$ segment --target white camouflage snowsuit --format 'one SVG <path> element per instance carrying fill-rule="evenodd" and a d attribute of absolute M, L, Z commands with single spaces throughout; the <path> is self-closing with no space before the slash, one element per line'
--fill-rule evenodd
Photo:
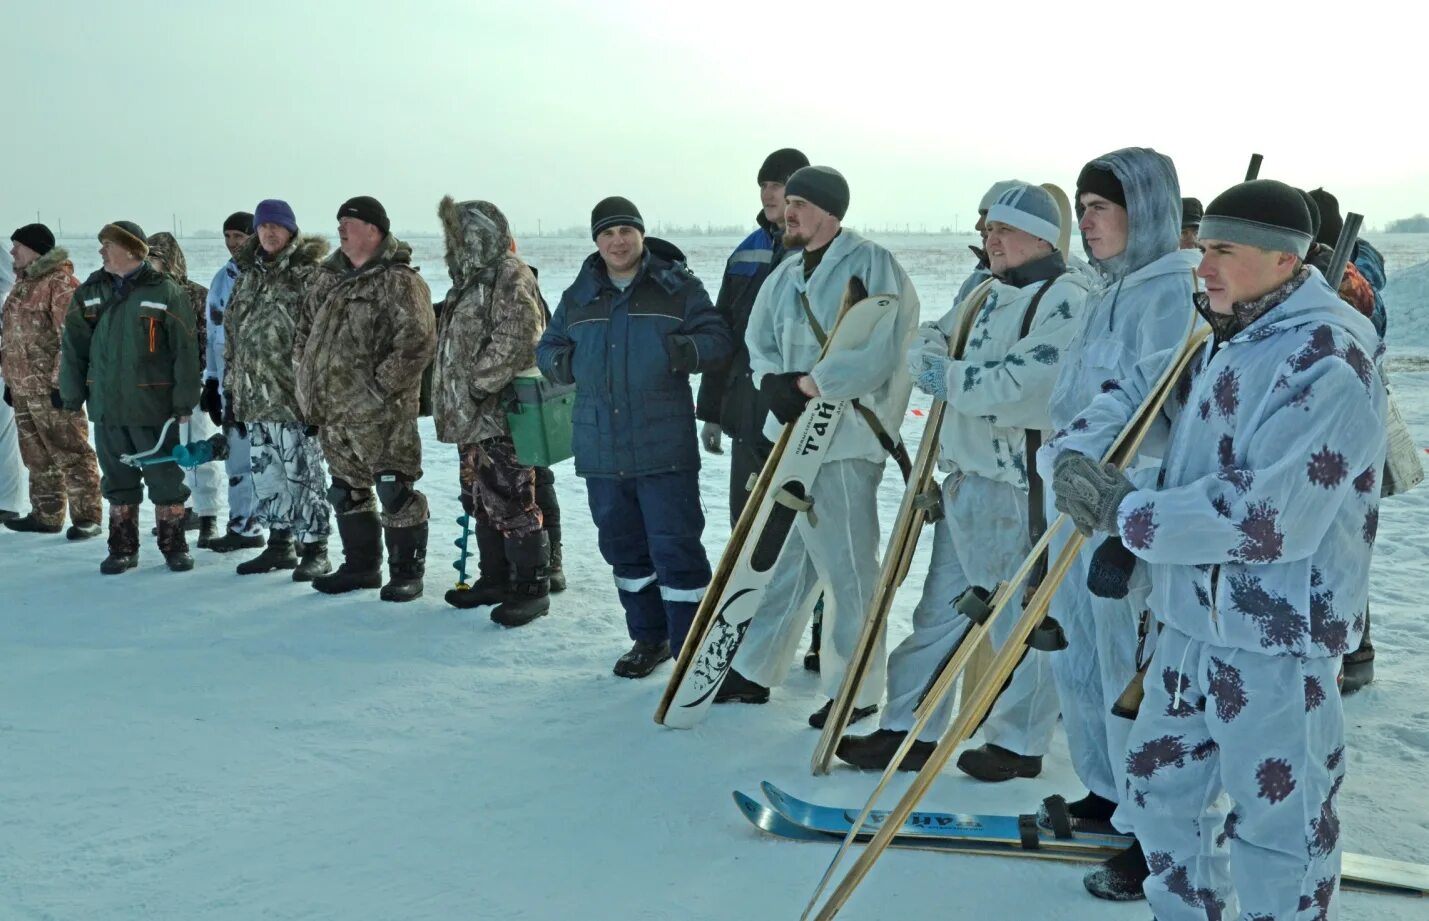
<path fill-rule="evenodd" d="M 252 480 L 249 438 L 239 434 L 235 426 L 224 430 L 229 452 L 224 462 L 228 483 L 228 530 L 246 536 L 261 533 L 256 520 L 257 498 Z M 218 381 L 221 396 L 224 373 L 224 335 L 223 318 L 239 273 L 236 261 L 231 258 L 215 275 L 209 287 L 206 307 L 208 315 L 204 379 Z"/>
<path fill-rule="evenodd" d="M 888 702 L 880 723 L 883 729 L 909 731 L 914 723 L 913 713 L 927 686 L 971 629 L 971 622 L 955 608 L 958 597 L 972 584 L 990 591 L 1013 573 L 1030 551 L 1025 430 L 1048 428 L 1047 401 L 1065 350 L 1081 326 L 1088 282 L 1081 274 L 1065 273 L 1065 260 L 1059 254 L 1036 261 L 1006 280 L 993 281 L 970 332 L 963 359 L 949 365 L 947 411 L 940 434 L 940 468 L 947 474 L 942 487 L 943 518 L 935 523 L 932 558 L 920 600 L 913 614 L 913 632 L 889 655 Z M 983 725 L 985 740 L 1022 755 L 1045 755 L 1059 712 L 1048 655 L 1030 648 Z M 965 305 L 960 305 L 935 324 L 924 325 L 909 354 L 910 366 L 923 352 L 945 356 Z M 919 737 L 936 742 L 949 723 L 955 697 L 949 693 Z M 993 644 L 999 650 L 1016 622 L 1017 609 L 1010 609 L 992 625 Z M 1021 333 L 1033 301 L 1049 278 L 1055 279 L 1040 298 L 1029 334 Z"/>
<path fill-rule="evenodd" d="M 1050 400 L 1051 429 L 1064 430 L 1107 387 L 1138 372 L 1154 381 L 1174 358 L 1197 320 L 1193 300 L 1193 273 L 1200 259 L 1197 250 L 1179 250 L 1181 203 L 1178 180 L 1172 160 L 1153 151 L 1135 148 L 1117 151 L 1093 161 L 1110 169 L 1122 184 L 1128 213 L 1128 236 L 1125 250 L 1088 300 L 1085 325 L 1068 350 Z M 1112 714 L 1111 707 L 1137 671 L 1138 631 L 1150 586 L 1144 566 L 1136 566 L 1127 598 L 1114 599 L 1095 596 L 1087 588 L 1088 570 L 1101 538 L 1088 541 L 1053 598 L 1051 613 L 1067 634 L 1069 647 L 1050 655 L 1073 767 L 1089 791 L 1113 802 L 1120 801 L 1126 738 L 1132 721 Z M 1168 429 L 1163 422 L 1143 445 L 1130 475 L 1138 485 L 1153 485 Z M 1069 526 L 1052 539 L 1051 556 L 1055 559 L 1073 532 Z M 1040 451 L 1039 468 L 1051 471 L 1057 450 L 1049 446 Z M 1048 521 L 1058 516 L 1050 478 L 1046 496 Z M 1143 655 L 1148 655 L 1156 640 L 1152 632 Z"/>
<path fill-rule="evenodd" d="M 886 431 L 896 436 L 910 397 L 911 385 L 904 354 L 917 322 L 920 304 L 910 279 L 890 253 L 845 227 L 832 242 L 808 282 L 804 281 L 804 254 L 787 257 L 764 282 L 752 310 L 745 338 L 756 388 L 767 373 L 808 371 L 824 397 L 858 400 L 876 414 Z M 876 495 L 887 454 L 865 420 L 850 410 L 841 420 L 809 493 L 817 508 L 817 521 L 798 515 L 732 666 L 747 678 L 769 687 L 783 683 L 811 610 L 810 601 L 817 586 L 825 588 L 820 690 L 828 698 L 836 697 L 879 575 L 879 533 Z M 870 295 L 891 294 L 899 297 L 897 310 L 882 318 L 862 344 L 819 359 L 821 348 L 798 300 L 804 291 L 823 330 L 832 330 L 849 278 L 859 277 Z M 885 662 L 884 637 L 880 637 L 856 706 L 873 705 L 882 697 Z M 776 441 L 781 427 L 771 413 L 765 425 L 765 436 Z"/>
<path fill-rule="evenodd" d="M 1117 821 L 1129 815 L 1153 872 L 1144 889 L 1159 921 L 1222 918 L 1305 920 L 1335 918 L 1341 851 L 1335 802 L 1345 771 L 1343 717 L 1335 680 L 1341 657 L 1362 635 L 1385 449 L 1385 391 L 1375 363 L 1380 344 L 1369 321 L 1344 304 L 1315 268 L 1308 268 L 1244 312 L 1249 324 L 1222 344 L 1208 343 L 1170 406 L 1176 414 L 1159 487 L 1133 491 L 1118 506 L 1119 529 L 1126 547 L 1151 566 L 1151 608 L 1164 626 L 1147 681 L 1147 695 L 1128 740 L 1126 786 Z M 1099 397 L 1079 419 L 1087 423 L 1054 446 L 1091 455 L 1103 448 L 1149 387 L 1139 375 Z"/>

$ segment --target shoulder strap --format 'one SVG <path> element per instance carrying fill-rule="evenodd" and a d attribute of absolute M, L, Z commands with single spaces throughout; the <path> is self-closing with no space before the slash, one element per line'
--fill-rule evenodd
<path fill-rule="evenodd" d="M 1033 545 L 1039 541 L 1047 528 L 1045 510 L 1044 483 L 1036 468 L 1036 455 L 1041 446 L 1041 435 L 1040 430 L 1030 428 L 1025 430 L 1025 457 L 1028 482 L 1028 513 L 1029 537 Z M 1029 334 L 1042 298 L 1060 275 L 1044 282 L 1032 299 L 1024 314 L 1019 340 Z M 1028 585 L 1033 586 L 1040 584 L 1047 572 L 1048 555 L 1045 550 L 1034 566 Z"/>

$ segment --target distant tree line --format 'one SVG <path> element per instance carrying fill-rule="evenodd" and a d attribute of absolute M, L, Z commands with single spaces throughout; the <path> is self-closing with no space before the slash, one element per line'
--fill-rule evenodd
<path fill-rule="evenodd" d="M 1384 232 L 1391 233 L 1429 233 L 1429 216 L 1419 213 L 1412 217 L 1395 220 L 1387 224 Z"/>

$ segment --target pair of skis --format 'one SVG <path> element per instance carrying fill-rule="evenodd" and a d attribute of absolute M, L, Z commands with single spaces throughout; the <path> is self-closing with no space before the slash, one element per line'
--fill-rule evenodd
<path fill-rule="evenodd" d="M 889 847 L 968 855 L 982 855 L 1097 863 L 1127 848 L 1134 839 L 1114 832 L 1086 830 L 1075 823 L 1057 833 L 1037 825 L 1035 816 L 981 815 L 914 811 L 896 831 Z M 732 795 L 742 815 L 761 832 L 780 839 L 810 842 L 839 843 L 854 825 L 856 810 L 806 802 L 766 781 L 760 785 L 769 805 L 737 791 Z M 1344 853 L 1342 860 L 1342 881 L 1346 889 L 1429 896 L 1429 866 L 1353 853 Z M 888 813 L 874 812 L 865 823 L 869 828 L 880 828 L 888 822 Z M 859 839 L 867 840 L 871 833 L 863 831 Z"/>

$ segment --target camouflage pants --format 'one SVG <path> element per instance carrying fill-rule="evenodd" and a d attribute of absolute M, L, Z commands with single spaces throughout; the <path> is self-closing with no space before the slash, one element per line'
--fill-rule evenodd
<path fill-rule="evenodd" d="M 514 444 L 510 436 L 502 436 L 460 446 L 460 475 L 463 507 L 474 514 L 479 522 L 490 525 L 508 537 L 523 537 L 540 531 L 543 526 L 542 514 L 537 505 L 534 468 L 522 465 L 517 461 Z"/>
<path fill-rule="evenodd" d="M 140 505 L 147 487 L 150 500 L 157 506 L 183 504 L 191 493 L 184 482 L 184 470 L 175 463 L 163 463 L 137 468 L 120 461 L 120 455 L 139 453 L 152 449 L 158 440 L 162 426 L 124 426 L 99 423 L 94 426 L 95 446 L 101 472 L 101 490 L 103 497 L 113 505 Z M 170 427 L 159 453 L 168 453 L 178 442 L 179 424 Z"/>
<path fill-rule="evenodd" d="M 299 542 L 308 543 L 326 540 L 331 532 L 331 507 L 326 494 L 327 485 L 322 450 L 317 437 L 307 436 L 303 423 L 278 423 L 248 422 L 248 428 L 253 486 L 257 494 L 259 523 L 265 528 L 290 530 Z"/>
<path fill-rule="evenodd" d="M 421 478 L 421 444 L 416 419 L 369 425 L 327 425 L 320 428 L 321 445 L 334 481 L 341 480 L 354 489 L 373 489 L 377 473 L 395 473 L 413 483 Z M 398 509 L 382 509 L 382 525 L 388 528 L 413 527 L 428 520 L 428 501 L 423 493 L 413 489 L 409 497 Z M 377 504 L 375 497 L 362 507 L 351 511 L 368 511 Z"/>
<path fill-rule="evenodd" d="M 89 427 L 85 413 L 54 409 L 47 395 L 42 397 L 15 397 L 15 416 L 21 456 L 29 472 L 29 489 L 32 514 L 45 525 L 58 525 L 64 522 L 67 500 L 72 521 L 98 524 L 102 516 L 99 476 L 95 454 L 89 443 Z"/>

